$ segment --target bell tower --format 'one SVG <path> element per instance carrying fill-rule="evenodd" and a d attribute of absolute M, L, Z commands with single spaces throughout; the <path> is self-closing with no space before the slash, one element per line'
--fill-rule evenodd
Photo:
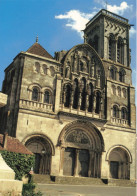
<path fill-rule="evenodd" d="M 129 30 L 131 25 L 128 23 L 128 19 L 126 19 L 120 16 L 110 12 L 104 9 L 103 9 L 95 15 L 86 25 L 86 27 L 84 31 L 84 42 L 90 44 L 97 52 L 102 59 L 108 60 L 125 66 L 125 67 L 129 67 L 130 65 L 130 59 L 129 38 Z"/>

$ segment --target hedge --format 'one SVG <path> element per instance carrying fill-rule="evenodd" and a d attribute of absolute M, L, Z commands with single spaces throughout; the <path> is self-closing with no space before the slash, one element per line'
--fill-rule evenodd
<path fill-rule="evenodd" d="M 34 155 L 23 154 L 19 153 L 11 152 L 4 150 L 0 152 L 3 158 L 9 167 L 10 167 L 14 170 L 15 174 L 15 179 L 21 180 L 23 176 L 29 173 L 31 169 L 34 165 L 35 159 Z"/>

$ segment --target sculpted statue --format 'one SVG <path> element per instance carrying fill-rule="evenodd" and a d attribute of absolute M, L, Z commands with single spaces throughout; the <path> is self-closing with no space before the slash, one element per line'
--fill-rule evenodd
<path fill-rule="evenodd" d="M 65 77 L 68 78 L 70 77 L 70 67 L 68 66 L 67 65 L 66 70 Z"/>

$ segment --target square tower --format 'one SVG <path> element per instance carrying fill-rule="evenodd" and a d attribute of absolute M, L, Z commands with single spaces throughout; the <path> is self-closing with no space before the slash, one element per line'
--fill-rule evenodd
<path fill-rule="evenodd" d="M 110 61 L 119 63 L 127 67 L 131 66 L 130 65 L 130 59 L 129 38 L 129 34 L 130 24 L 128 23 L 128 19 L 126 19 L 120 16 L 110 12 L 104 9 L 103 9 L 95 15 L 86 25 L 86 27 L 84 31 L 84 42 L 89 44 L 96 50 L 100 57 L 106 60 L 110 60 Z"/>

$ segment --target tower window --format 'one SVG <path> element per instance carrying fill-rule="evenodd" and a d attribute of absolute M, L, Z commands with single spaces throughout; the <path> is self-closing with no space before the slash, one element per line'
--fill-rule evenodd
<path fill-rule="evenodd" d="M 118 62 L 122 64 L 124 63 L 124 46 L 122 38 L 120 38 L 118 39 L 117 48 L 117 62 Z"/>
<path fill-rule="evenodd" d="M 34 101 L 38 101 L 39 97 L 39 92 L 37 88 L 35 87 L 34 86 L 32 93 L 32 100 Z"/>
<path fill-rule="evenodd" d="M 113 117 L 115 118 L 119 118 L 119 111 L 118 106 L 114 105 L 113 108 Z"/>
<path fill-rule="evenodd" d="M 109 59 L 111 60 L 115 60 L 115 39 L 113 34 L 110 34 L 109 41 Z"/>
<path fill-rule="evenodd" d="M 121 111 L 121 118 L 127 120 L 127 112 L 126 108 L 122 108 Z"/>
<path fill-rule="evenodd" d="M 117 70 L 115 67 L 111 67 L 110 70 L 110 77 L 112 80 L 116 80 L 116 76 Z"/>
<path fill-rule="evenodd" d="M 124 71 L 123 69 L 119 71 L 119 81 L 121 82 L 125 82 L 125 74 L 126 76 L 125 69 Z"/>
<path fill-rule="evenodd" d="M 45 91 L 44 98 L 44 103 L 50 104 L 50 95 L 49 91 Z"/>

